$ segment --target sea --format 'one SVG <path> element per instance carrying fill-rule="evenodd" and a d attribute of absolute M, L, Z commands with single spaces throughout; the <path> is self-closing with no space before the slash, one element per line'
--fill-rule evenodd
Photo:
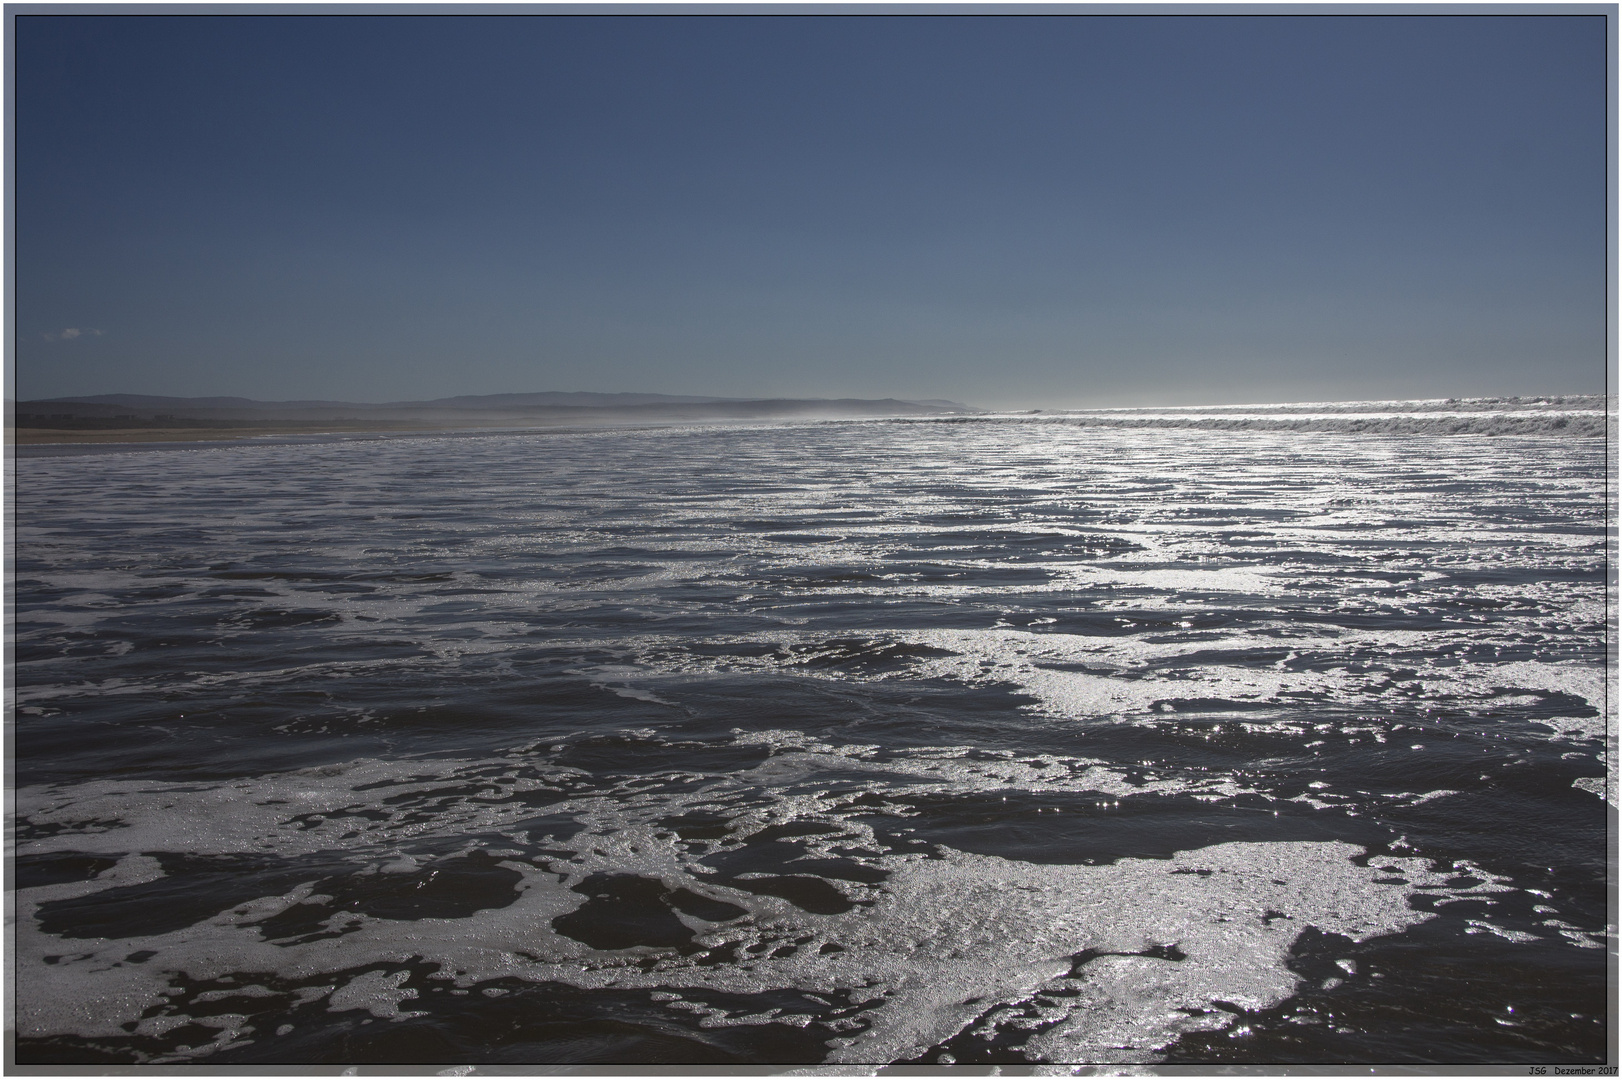
<path fill-rule="evenodd" d="M 17 447 L 12 467 L 11 974 L 17 1065 L 311 1066 L 511 1075 L 682 1066 L 873 1076 L 912 1063 L 1003 1075 L 1066 1075 L 1119 1066 L 1582 1065 L 1614 1055 L 1616 729 L 1607 671 L 1614 662 L 1614 425 L 1603 399 L 1550 397 L 431 434 L 298 436 L 214 443 Z"/>

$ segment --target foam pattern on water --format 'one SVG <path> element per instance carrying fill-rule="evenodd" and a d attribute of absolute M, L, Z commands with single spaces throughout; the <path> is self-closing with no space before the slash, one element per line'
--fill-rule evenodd
<path fill-rule="evenodd" d="M 936 847 L 898 851 L 855 814 L 882 793 L 977 786 L 1006 793 L 1047 762 L 966 763 L 949 751 L 877 765 L 862 748 L 828 748 L 782 732 L 740 740 L 779 751 L 755 769 L 699 784 L 683 773 L 641 778 L 611 791 L 578 790 L 584 774 L 517 754 L 491 761 L 393 764 L 370 760 L 219 786 L 108 782 L 20 792 L 19 814 L 33 827 L 69 826 L 19 849 L 24 858 L 55 852 L 114 855 L 118 863 L 93 879 L 39 886 L 20 892 L 18 964 L 31 993 L 19 1003 L 22 1034 L 155 1038 L 199 1024 L 193 1005 L 249 997 L 256 1012 L 324 1001 L 331 1012 L 362 1010 L 380 1019 L 408 1019 L 421 977 L 396 966 L 415 962 L 434 978 L 465 989 L 505 978 L 597 988 L 656 988 L 670 1010 L 692 1009 L 686 990 L 807 995 L 802 1012 L 706 1013 L 700 1024 L 781 1024 L 822 1029 L 833 1061 L 892 1061 L 916 1056 L 971 1027 L 1030 1031 L 1034 1060 L 1147 1060 L 1185 1031 L 1229 1027 L 1235 1015 L 1215 1002 L 1261 1010 L 1289 996 L 1300 980 L 1285 965 L 1290 945 L 1306 925 L 1355 940 L 1397 932 L 1430 916 L 1409 903 L 1419 889 L 1435 902 L 1508 890 L 1490 879 L 1461 886 L 1420 858 L 1355 859 L 1363 850 L 1340 841 L 1215 844 L 1162 859 L 1124 859 L 1097 866 L 1039 864 Z M 395 895 L 432 885 L 437 867 L 460 873 L 475 853 L 511 878 L 490 880 L 477 909 L 455 916 L 368 914 L 364 903 L 334 904 L 334 893 L 363 892 L 371 879 L 392 875 Z M 275 856 L 253 864 L 240 900 L 188 922 L 161 908 L 164 852 L 187 853 L 182 879 L 202 860 Z M 179 1061 L 270 1034 L 242 1013 L 212 1013 L 216 1037 L 154 1058 Z M 127 910 L 99 937 L 59 917 L 67 906 L 95 899 Z M 726 873 L 738 853 L 783 842 L 785 833 L 804 851 L 784 851 L 776 872 Z M 1065 783 L 1037 789 L 1123 795 L 1117 778 L 1091 764 Z M 628 904 L 644 893 L 674 917 L 660 924 Z M 243 973 L 258 981 L 224 990 L 188 990 Z M 1021 1024 L 1032 1005 L 1053 1014 L 1041 1025 Z M 840 784 L 855 766 L 870 782 Z M 279 887 L 259 896 L 251 875 Z"/>
<path fill-rule="evenodd" d="M 20 459 L 16 464 L 17 970 L 20 1061 L 309 1061 L 423 1059 L 594 1062 L 1188 1061 L 1602 1058 L 1606 921 L 1604 836 L 1617 756 L 1606 691 L 1604 445 L 1564 415 L 1588 404 L 1556 401 L 1342 410 L 1313 406 L 1283 422 L 1118 428 L 1034 417 L 332 441 Z M 1458 413 L 1500 435 L 1349 434 L 1381 412 L 1411 425 Z"/>

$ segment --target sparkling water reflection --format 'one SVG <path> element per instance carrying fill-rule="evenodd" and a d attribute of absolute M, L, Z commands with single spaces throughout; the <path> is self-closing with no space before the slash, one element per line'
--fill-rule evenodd
<path fill-rule="evenodd" d="M 1605 1055 L 1606 815 L 1604 443 L 1594 438 L 1095 428 L 1035 419 L 978 419 L 323 441 L 31 459 L 16 462 L 17 998 L 20 1062 L 674 1062 L 1593 1061 Z"/>

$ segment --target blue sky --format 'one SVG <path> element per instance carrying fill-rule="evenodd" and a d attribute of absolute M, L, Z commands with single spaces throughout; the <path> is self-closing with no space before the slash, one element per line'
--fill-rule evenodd
<path fill-rule="evenodd" d="M 21 15 L 15 19 L 15 390 L 21 398 L 116 392 L 383 401 L 540 389 L 760 396 L 948 397 L 994 408 L 1599 392 L 1606 380 L 1606 44 L 1604 16 L 235 16 Z"/>

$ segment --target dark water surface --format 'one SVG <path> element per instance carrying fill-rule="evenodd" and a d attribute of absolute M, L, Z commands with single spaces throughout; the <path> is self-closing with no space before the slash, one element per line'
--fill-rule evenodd
<path fill-rule="evenodd" d="M 984 419 L 331 441 L 19 459 L 15 464 L 16 994 L 19 1063 L 253 1063 L 1598 1062 L 1606 1055 L 1607 892 L 1604 441 L 1590 437 L 1417 436 L 1230 430 L 1100 430 L 1036 420 Z"/>

